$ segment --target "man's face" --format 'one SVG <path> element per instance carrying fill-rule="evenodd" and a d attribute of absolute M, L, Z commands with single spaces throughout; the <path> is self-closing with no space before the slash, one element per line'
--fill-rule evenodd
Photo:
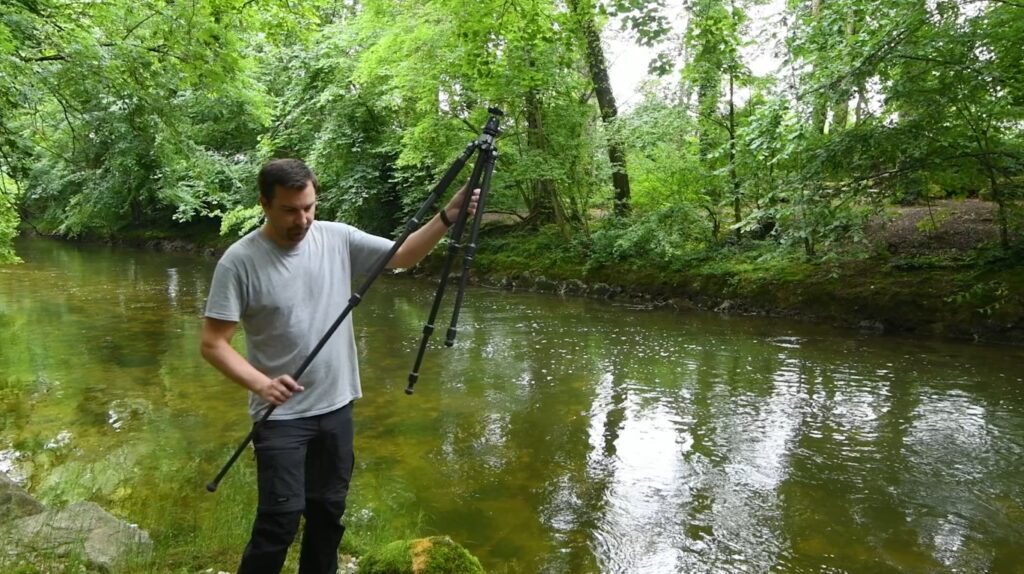
<path fill-rule="evenodd" d="M 316 192 L 311 181 L 301 190 L 284 188 L 280 186 L 276 187 L 273 200 L 267 202 L 261 195 L 260 202 L 266 216 L 269 231 L 272 239 L 279 245 L 283 247 L 296 247 L 306 235 L 314 220 L 316 200 Z"/>

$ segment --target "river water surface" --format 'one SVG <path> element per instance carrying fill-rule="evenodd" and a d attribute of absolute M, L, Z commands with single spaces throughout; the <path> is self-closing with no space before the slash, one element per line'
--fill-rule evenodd
<path fill-rule="evenodd" d="M 365 397 L 357 405 L 357 466 L 349 512 L 349 528 L 415 529 L 419 535 L 448 534 L 478 556 L 488 571 L 534 573 L 875 572 L 1024 572 L 1024 351 L 1015 349 L 865 335 L 779 320 L 631 309 L 606 302 L 474 289 L 467 294 L 455 347 L 442 347 L 448 312 L 444 310 L 412 397 L 403 392 L 433 295 L 432 282 L 383 277 L 354 313 Z M 251 456 L 242 457 L 214 495 L 202 490 L 247 431 L 244 393 L 203 362 L 197 353 L 202 311 L 214 261 L 198 257 L 31 240 L 16 245 L 25 264 L 0 267 L 0 467 L 48 503 L 59 504 L 90 498 L 151 532 L 170 562 L 232 570 L 246 538 L 255 487 Z"/>

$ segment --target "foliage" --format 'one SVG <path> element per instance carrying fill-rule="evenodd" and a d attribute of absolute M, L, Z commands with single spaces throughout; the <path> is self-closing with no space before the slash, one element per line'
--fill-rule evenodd
<path fill-rule="evenodd" d="M 678 269 L 687 261 L 686 256 L 700 252 L 705 248 L 709 235 L 706 221 L 694 210 L 683 205 L 665 208 L 639 215 L 627 224 L 617 218 L 608 220 L 595 230 L 586 246 L 588 265 L 593 268 L 615 263 L 626 263 L 655 269 L 664 268 Z"/>
<path fill-rule="evenodd" d="M 45 2 L 10 5 L 0 22 L 16 47 L 10 59 L 25 82 L 7 101 L 14 114 L 4 114 L 4 167 L 25 186 L 24 208 L 57 232 L 73 236 L 85 233 L 107 235 L 130 226 L 158 225 L 218 213 L 247 191 L 253 161 L 252 152 L 268 115 L 264 97 L 253 80 L 242 56 L 243 40 L 234 30 L 246 30 L 246 13 L 235 10 L 232 2 L 210 2 L 192 6 L 159 2 L 66 4 Z"/>
<path fill-rule="evenodd" d="M 760 0 L 691 0 L 685 30 L 672 30 L 672 15 L 666 2 L 553 3 L 486 0 L 469 9 L 455 0 L 416 4 L 387 0 L 358 3 L 213 0 L 169 4 L 155 0 L 75 3 L 35 0 L 0 5 L 0 151 L 5 187 L 0 212 L 0 245 L 6 258 L 18 218 L 57 234 L 113 236 L 213 218 L 225 234 L 241 233 L 259 223 L 253 180 L 259 164 L 273 156 L 305 157 L 320 176 L 319 217 L 349 221 L 378 234 L 392 234 L 419 205 L 455 158 L 476 138 L 491 105 L 503 108 L 501 152 L 487 208 L 516 214 L 534 233 L 555 224 L 560 242 L 575 244 L 593 268 L 622 260 L 679 266 L 729 242 L 756 250 L 800 248 L 810 261 L 839 257 L 863 239 L 865 223 L 890 204 L 976 196 L 997 203 L 1001 248 L 1010 251 L 1024 230 L 1024 72 L 1024 10 L 1017 3 L 987 0 L 972 3 L 846 0 L 788 2 L 768 17 Z M 681 70 L 677 77 L 643 93 L 642 101 L 606 124 L 594 99 L 593 52 L 580 40 L 617 22 L 640 44 L 656 50 L 655 71 Z M 633 215 L 612 224 L 602 218 L 616 207 L 609 148 L 625 151 Z M 780 57 L 777 70 L 753 72 L 750 53 L 771 50 Z M 755 20 L 767 18 L 767 35 L 757 36 Z"/>
<path fill-rule="evenodd" d="M 259 205 L 254 205 L 249 207 L 237 207 L 224 214 L 221 224 L 221 234 L 227 236 L 242 236 L 261 225 L 264 217 L 262 209 Z"/>

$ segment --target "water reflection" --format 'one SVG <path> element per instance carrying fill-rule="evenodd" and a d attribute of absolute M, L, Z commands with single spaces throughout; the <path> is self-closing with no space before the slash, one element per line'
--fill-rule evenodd
<path fill-rule="evenodd" d="M 172 309 L 177 309 L 178 293 L 178 285 L 179 277 L 177 268 L 167 268 L 167 281 L 166 288 L 168 303 Z"/>
<path fill-rule="evenodd" d="M 446 350 L 436 338 L 428 351 L 413 398 L 402 394 L 433 294 L 430 283 L 380 279 L 354 316 L 365 394 L 357 409 L 358 460 L 350 519 L 358 528 L 379 514 L 458 539 L 496 572 L 552 573 L 797 572 L 1016 572 L 1024 539 L 1024 387 L 1020 350 L 865 337 L 777 321 L 623 310 L 598 302 L 473 289 L 466 301 L 455 346 Z M 94 499 L 124 513 L 138 513 L 159 496 L 173 498 L 190 520 L 213 523 L 219 520 L 195 479 L 215 471 L 246 425 L 242 394 L 198 358 L 199 319 L 213 262 L 182 257 L 37 242 L 22 250 L 27 264 L 0 270 L 0 467 L 50 500 Z M 233 490 L 251 494 L 252 472 L 240 461 Z M 130 518 L 157 530 L 173 526 L 144 513 Z M 248 516 L 237 523 L 244 539 Z"/>

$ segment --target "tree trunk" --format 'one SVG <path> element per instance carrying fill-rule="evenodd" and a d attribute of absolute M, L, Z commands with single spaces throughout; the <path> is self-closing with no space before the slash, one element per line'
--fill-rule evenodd
<path fill-rule="evenodd" d="M 1006 213 L 1007 209 L 1005 203 L 1005 199 L 998 184 L 998 177 L 987 159 L 984 163 L 989 177 L 992 199 L 998 205 L 997 218 L 999 227 L 1000 241 L 1001 247 L 1005 250 L 1009 249 L 1010 243 L 1009 243 L 1008 220 Z"/>
<path fill-rule="evenodd" d="M 834 103 L 833 112 L 833 124 L 837 132 L 844 129 L 848 126 L 850 102 L 852 95 L 852 90 L 850 86 L 844 82 L 844 85 L 840 87 Z M 848 17 L 845 40 L 848 45 L 852 43 L 853 39 L 857 32 L 857 28 L 854 14 L 852 10 Z"/>
<path fill-rule="evenodd" d="M 564 212 L 557 194 L 556 186 L 550 178 L 543 177 L 532 181 L 528 206 L 529 213 L 528 220 L 542 223 L 553 221 L 561 227 L 565 224 Z M 542 106 L 535 90 L 529 90 L 526 95 L 527 145 L 529 149 L 538 151 L 542 154 L 546 153 L 548 146 L 547 138 L 544 130 Z"/>
<path fill-rule="evenodd" d="M 732 186 L 734 219 L 736 240 L 740 239 L 741 233 L 739 225 L 742 219 L 741 212 L 741 202 L 740 183 L 738 179 L 736 167 L 736 133 L 735 112 L 734 89 L 734 75 L 730 71 L 729 80 L 729 172 Z"/>
<path fill-rule="evenodd" d="M 864 81 L 861 81 L 857 88 L 858 97 L 855 112 L 855 124 L 860 124 L 862 120 L 866 117 L 868 109 L 867 96 L 867 89 Z"/>
<path fill-rule="evenodd" d="M 812 96 L 813 100 L 812 117 L 812 127 L 815 134 L 822 134 L 826 133 L 826 129 L 829 105 L 829 98 L 827 93 L 823 91 L 819 91 Z M 822 0 L 812 0 L 811 11 L 816 24 L 820 25 L 821 19 L 821 10 Z"/>
<path fill-rule="evenodd" d="M 837 97 L 833 110 L 833 131 L 839 131 L 846 128 L 849 118 L 849 107 L 851 91 L 847 89 L 842 89 Z"/>
<path fill-rule="evenodd" d="M 587 62 L 603 122 L 610 128 L 617 117 L 617 107 L 611 87 L 599 32 L 596 27 L 592 8 L 589 0 L 569 0 L 569 4 L 577 19 L 585 39 Z M 612 134 L 608 147 L 608 155 L 613 171 L 612 181 L 615 192 L 614 209 L 617 216 L 627 215 L 630 210 L 630 188 L 624 149 Z"/>

